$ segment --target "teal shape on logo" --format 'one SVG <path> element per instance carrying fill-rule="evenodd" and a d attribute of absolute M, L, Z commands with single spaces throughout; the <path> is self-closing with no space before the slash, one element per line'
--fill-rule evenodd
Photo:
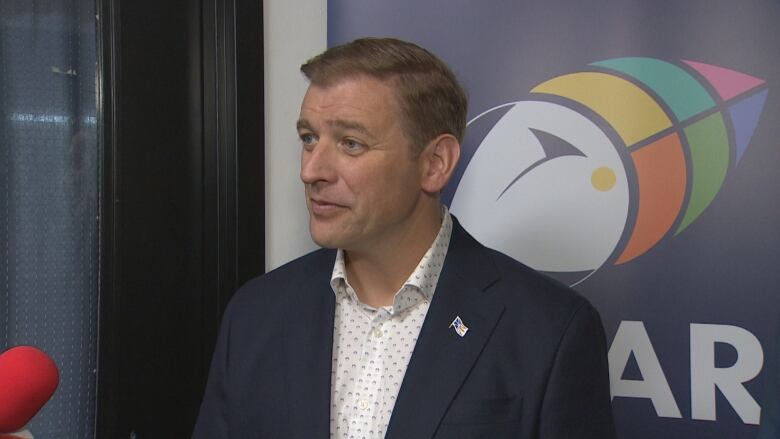
<path fill-rule="evenodd" d="M 626 57 L 611 59 L 590 64 L 591 65 L 610 69 L 631 77 L 647 87 L 657 94 L 673 113 L 677 120 L 681 122 L 715 106 L 715 102 L 703 86 L 691 75 L 680 67 L 671 63 L 657 59 L 642 57 Z"/>

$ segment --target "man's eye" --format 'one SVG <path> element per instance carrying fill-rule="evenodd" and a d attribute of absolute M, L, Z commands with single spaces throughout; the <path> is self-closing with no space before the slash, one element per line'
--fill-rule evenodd
<path fill-rule="evenodd" d="M 316 141 L 316 136 L 310 133 L 303 133 L 299 136 L 304 146 L 308 146 L 313 145 Z"/>
<path fill-rule="evenodd" d="M 347 151 L 348 152 L 357 152 L 363 149 L 365 146 L 361 143 L 352 139 L 343 139 L 342 143 Z"/>

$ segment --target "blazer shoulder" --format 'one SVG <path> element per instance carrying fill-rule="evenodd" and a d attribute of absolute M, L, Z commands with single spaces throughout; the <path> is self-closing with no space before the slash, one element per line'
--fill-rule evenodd
<path fill-rule="evenodd" d="M 247 308 L 254 309 L 261 307 L 266 310 L 290 297 L 292 291 L 311 291 L 309 285 L 312 281 L 328 283 L 335 259 L 336 251 L 329 249 L 318 249 L 291 261 L 264 274 L 247 281 L 243 286 L 238 289 L 229 302 L 229 308 Z"/>
<path fill-rule="evenodd" d="M 547 310 L 558 315 L 567 310 L 573 312 L 583 306 L 589 305 L 588 300 L 568 286 L 538 271 L 497 250 L 484 246 L 464 229 L 455 217 L 450 250 L 460 255 L 452 260 L 462 276 L 477 278 L 481 284 L 490 283 L 486 290 L 490 295 L 497 296 L 508 306 L 534 310 L 538 309 Z"/>
<path fill-rule="evenodd" d="M 568 320 L 576 313 L 584 308 L 595 312 L 589 300 L 569 286 L 545 274 L 541 273 L 514 259 L 496 250 L 485 247 L 486 252 L 494 263 L 499 273 L 499 279 L 494 287 L 510 306 L 517 306 L 527 310 L 531 310 L 549 321 L 561 319 Z"/>

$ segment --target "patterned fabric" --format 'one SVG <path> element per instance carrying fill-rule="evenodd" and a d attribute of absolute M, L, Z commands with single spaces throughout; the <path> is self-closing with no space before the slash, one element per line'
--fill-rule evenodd
<path fill-rule="evenodd" d="M 392 306 L 375 308 L 360 302 L 355 291 L 347 281 L 343 250 L 338 251 L 331 280 L 331 285 L 336 296 L 331 386 L 331 406 L 330 435 L 334 438 L 383 438 L 385 434 L 406 369 L 434 293 L 449 245 L 452 228 L 452 218 L 444 206 L 442 226 L 432 245 L 396 295 Z"/>

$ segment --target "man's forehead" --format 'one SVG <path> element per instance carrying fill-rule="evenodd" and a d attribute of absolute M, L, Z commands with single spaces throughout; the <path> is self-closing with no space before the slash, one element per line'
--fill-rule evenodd
<path fill-rule="evenodd" d="M 361 76 L 351 78 L 328 85 L 311 84 L 308 89 L 301 105 L 300 115 L 297 124 L 297 129 L 321 129 L 327 126 L 334 129 L 355 130 L 367 133 L 379 125 L 394 124 L 400 119 L 400 114 L 395 103 L 394 90 L 383 81 Z"/>
<path fill-rule="evenodd" d="M 385 106 L 390 102 L 397 102 L 397 90 L 393 82 L 376 78 L 366 75 L 355 75 L 324 83 L 310 83 L 303 98 L 302 108 L 308 105 L 335 105 L 339 104 L 358 105 L 374 102 Z"/>
<path fill-rule="evenodd" d="M 329 118 L 322 122 L 330 128 L 346 130 L 354 130 L 369 134 L 368 128 L 362 123 L 356 120 L 337 118 Z M 296 126 L 298 130 L 310 130 L 314 129 L 313 123 L 304 117 L 302 117 L 297 120 Z"/>
<path fill-rule="evenodd" d="M 394 82 L 388 78 L 380 78 L 367 73 L 355 72 L 357 73 L 346 74 L 326 79 L 328 80 L 314 81 L 309 83 L 309 89 L 317 89 L 322 90 L 338 88 L 338 87 L 350 85 L 359 84 L 367 86 L 374 86 L 386 88 L 389 90 L 394 91 L 395 87 Z"/>

